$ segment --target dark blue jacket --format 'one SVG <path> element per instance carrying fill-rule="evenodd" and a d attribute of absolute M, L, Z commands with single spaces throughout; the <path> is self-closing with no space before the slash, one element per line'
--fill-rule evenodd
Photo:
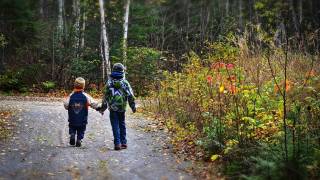
<path fill-rule="evenodd" d="M 88 116 L 88 111 L 89 103 L 87 98 L 83 92 L 81 91 L 77 91 L 79 92 L 74 92 L 70 97 L 69 101 L 68 112 L 69 119 L 68 120 L 70 124 L 70 125 L 77 126 L 82 126 L 87 124 Z"/>

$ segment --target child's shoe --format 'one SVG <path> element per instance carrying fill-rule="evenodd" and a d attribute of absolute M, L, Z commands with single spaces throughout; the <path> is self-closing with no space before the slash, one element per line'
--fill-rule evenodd
<path fill-rule="evenodd" d="M 117 150 L 121 150 L 121 146 L 119 145 L 115 145 L 114 150 L 119 151 Z"/>
<path fill-rule="evenodd" d="M 121 149 L 127 149 L 127 144 L 122 144 L 121 147 Z"/>
<path fill-rule="evenodd" d="M 81 147 L 81 140 L 77 140 L 76 143 L 76 147 Z"/>
<path fill-rule="evenodd" d="M 74 136 L 70 136 L 70 143 L 69 141 L 70 145 L 75 145 L 75 137 Z"/>

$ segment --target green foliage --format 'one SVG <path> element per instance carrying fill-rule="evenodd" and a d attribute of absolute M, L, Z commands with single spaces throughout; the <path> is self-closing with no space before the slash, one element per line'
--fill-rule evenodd
<path fill-rule="evenodd" d="M 255 10 L 259 12 L 260 19 L 261 17 L 265 23 L 266 21 L 266 23 L 262 25 L 267 27 L 264 28 L 272 30 L 278 25 L 280 19 L 277 18 L 281 12 L 282 8 L 286 8 L 286 4 L 284 2 L 276 0 L 257 0 L 254 6 Z"/>
<path fill-rule="evenodd" d="M 32 8 L 33 8 L 35 4 L 36 3 L 31 1 L 17 0 L 4 0 L 0 2 L 0 6 L 2 14 L 5 15 L 5 21 L 4 21 L 6 25 L 2 30 L 2 32 L 5 36 L 7 40 L 8 44 L 13 45 L 17 47 L 20 47 L 28 42 L 32 41 L 33 38 L 35 34 L 35 25 L 34 16 Z"/>
<path fill-rule="evenodd" d="M 5 36 L 1 33 L 0 34 L 0 48 L 5 46 L 7 43 Z"/>
<path fill-rule="evenodd" d="M 158 27 L 157 23 L 160 17 L 159 16 L 156 8 L 158 8 L 157 6 L 150 4 L 146 7 L 144 3 L 133 3 L 132 6 L 130 14 L 131 13 L 135 15 L 130 17 L 130 35 L 128 41 L 130 46 L 131 45 L 139 46 L 143 46 L 147 47 L 149 44 L 149 37 L 151 34 L 155 34 L 159 32 L 160 30 L 159 25 Z"/>
<path fill-rule="evenodd" d="M 17 91 L 24 91 L 25 89 L 25 85 L 22 81 L 22 72 L 20 71 L 15 72 L 11 71 L 7 71 L 5 74 L 1 75 L 0 76 L 0 90 L 7 92 L 10 91 L 14 90 Z"/>
<path fill-rule="evenodd" d="M 221 42 L 211 43 L 207 42 L 206 44 L 206 48 L 205 57 L 203 57 L 209 61 L 209 63 L 224 61 L 222 62 L 234 62 L 239 54 L 239 48 L 232 44 L 228 42 Z"/>
<path fill-rule="evenodd" d="M 21 74 L 20 78 L 23 84 L 28 85 L 29 87 L 33 84 L 37 84 L 41 83 L 41 79 L 47 77 L 47 72 L 46 74 L 45 69 L 46 65 L 42 64 L 32 64 L 32 65 L 20 68 L 19 70 L 18 68 L 18 72 L 22 73 Z"/>
<path fill-rule="evenodd" d="M 319 161 L 319 156 L 316 155 L 316 149 L 309 149 L 311 150 L 301 149 L 301 157 L 296 157 L 290 153 L 289 155 L 289 159 L 287 162 L 283 159 L 281 143 L 271 146 L 268 144 L 260 144 L 259 149 L 255 150 L 259 154 L 251 155 L 248 161 L 249 175 L 243 175 L 242 177 L 245 179 L 286 179 L 289 177 L 295 177 L 292 179 L 317 179 L 319 176 L 319 166 L 315 162 Z M 229 173 L 231 174 L 242 170 L 241 163 L 240 166 L 236 167 Z M 292 152 L 293 146 L 289 145 L 289 151 Z M 307 147 L 307 144 L 301 144 L 301 147 Z"/>
<path fill-rule="evenodd" d="M 43 65 L 41 64 L 34 64 L 32 65 L 14 70 L 10 70 L 6 71 L 3 75 L 0 75 L 0 89 L 7 92 L 10 91 L 14 90 L 12 91 L 26 92 L 31 88 L 33 84 L 37 84 L 42 83 L 38 80 L 45 76 L 46 78 L 46 74 L 44 71 Z"/>
<path fill-rule="evenodd" d="M 251 175 L 249 176 L 243 176 L 244 178 L 249 180 L 254 179 L 279 179 L 283 178 L 282 176 L 283 164 L 281 160 L 282 157 L 281 152 L 279 149 L 275 150 L 270 150 L 267 144 L 263 145 L 262 144 L 258 152 L 261 152 L 261 154 L 257 156 L 252 156 L 249 160 L 250 167 L 250 171 Z M 238 169 L 243 169 L 239 165 Z M 237 169 L 235 169 L 232 173 L 237 171 Z"/>
<path fill-rule="evenodd" d="M 45 91 L 48 92 L 51 90 L 53 90 L 56 86 L 55 82 L 49 81 L 44 81 L 46 82 L 42 82 L 42 86 Z"/>
<path fill-rule="evenodd" d="M 98 69 L 100 65 L 100 60 L 93 59 L 93 60 L 75 59 L 71 62 L 70 67 L 70 73 L 72 77 L 76 77 L 80 76 L 85 78 L 89 81 L 95 79 L 97 79 L 99 74 L 97 74 L 96 69 Z"/>
<path fill-rule="evenodd" d="M 159 73 L 158 72 L 159 68 L 158 65 L 157 65 L 160 59 L 160 52 L 154 49 L 140 47 L 142 48 L 135 47 L 131 47 L 128 49 L 128 53 L 127 72 L 128 73 L 127 77 L 131 84 L 133 84 L 133 90 L 134 88 L 136 94 L 138 95 L 145 96 L 156 81 L 159 77 Z"/>

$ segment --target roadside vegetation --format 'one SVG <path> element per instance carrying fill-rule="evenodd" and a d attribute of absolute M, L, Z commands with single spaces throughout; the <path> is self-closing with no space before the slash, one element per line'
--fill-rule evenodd
<path fill-rule="evenodd" d="M 12 112 L 8 111 L 0 110 L 0 140 L 3 140 L 11 136 L 13 132 L 13 127 L 14 129 L 15 125 L 12 120 Z"/>
<path fill-rule="evenodd" d="M 208 53 L 204 55 L 198 55 L 194 52 L 188 53 L 188 61 L 181 72 L 164 72 L 162 79 L 156 86 L 150 101 L 146 100 L 149 104 L 147 110 L 153 112 L 164 121 L 169 130 L 173 132 L 175 150 L 195 159 L 210 161 L 222 165 L 224 173 L 231 178 L 258 179 L 284 179 L 293 177 L 297 179 L 316 179 L 320 177 L 320 126 L 319 122 L 320 116 L 320 95 L 319 56 L 300 52 L 296 53 L 284 44 L 284 48 L 277 47 L 270 42 L 265 50 L 258 46 L 252 49 L 260 49 L 260 51 L 251 51 L 245 38 L 237 38 L 231 37 L 227 42 L 207 44 Z"/>

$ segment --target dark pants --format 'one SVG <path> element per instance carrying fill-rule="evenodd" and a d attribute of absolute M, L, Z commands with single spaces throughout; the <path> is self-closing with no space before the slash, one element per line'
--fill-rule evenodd
<path fill-rule="evenodd" d="M 121 144 L 127 144 L 126 135 L 125 117 L 125 112 L 122 112 L 110 111 L 110 122 L 111 122 L 114 139 L 114 145 L 117 146 Z"/>
<path fill-rule="evenodd" d="M 77 135 L 77 140 L 81 140 L 85 137 L 84 136 L 86 128 L 86 125 L 78 126 L 76 126 L 69 124 L 69 133 L 71 137 L 75 137 L 76 133 Z"/>

